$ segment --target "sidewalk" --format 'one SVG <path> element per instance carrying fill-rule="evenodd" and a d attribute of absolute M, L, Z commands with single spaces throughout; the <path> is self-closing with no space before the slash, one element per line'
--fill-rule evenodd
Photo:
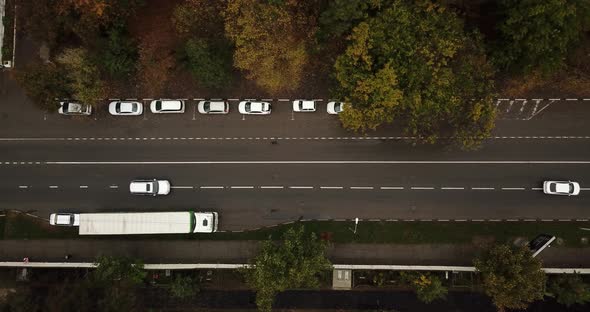
<path fill-rule="evenodd" d="M 63 262 L 66 254 L 72 255 L 71 262 L 92 262 L 100 255 L 127 256 L 142 259 L 144 263 L 161 264 L 219 264 L 244 264 L 257 253 L 258 241 L 207 241 L 185 240 L 117 240 L 105 239 L 102 240 L 0 240 L 0 262 L 9 261 L 21 261 L 26 256 L 33 262 Z M 328 258 L 335 264 L 398 265 L 470 266 L 479 249 L 471 245 L 400 245 L 378 244 L 335 244 L 328 251 Z M 547 248 L 538 256 L 542 258 L 544 267 L 560 268 L 590 268 L 590 248 L 563 248 Z"/>

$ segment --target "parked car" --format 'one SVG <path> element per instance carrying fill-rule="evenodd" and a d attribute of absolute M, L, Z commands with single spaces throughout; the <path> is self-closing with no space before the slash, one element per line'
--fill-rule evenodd
<path fill-rule="evenodd" d="M 229 103 L 226 101 L 201 101 L 199 102 L 198 102 L 197 106 L 199 113 L 204 114 L 228 114 L 229 112 Z"/>
<path fill-rule="evenodd" d="M 327 113 L 329 114 L 336 115 L 340 113 L 344 110 L 344 107 L 348 106 L 347 104 L 343 102 L 332 101 L 327 103 Z"/>
<path fill-rule="evenodd" d="M 114 101 L 109 104 L 109 113 L 112 115 L 133 116 L 137 116 L 143 114 L 143 104 L 139 102 L 131 101 Z"/>
<path fill-rule="evenodd" d="M 64 115 L 91 115 L 92 111 L 92 106 L 88 104 L 83 104 L 65 101 L 61 101 L 60 106 L 58 110 L 58 113 Z"/>
<path fill-rule="evenodd" d="M 63 213 L 54 213 L 50 215 L 49 219 L 50 225 L 67 226 L 79 226 L 80 224 L 80 218 L 79 214 Z"/>
<path fill-rule="evenodd" d="M 130 193 L 136 195 L 150 195 L 154 196 L 159 195 L 168 195 L 170 192 L 171 186 L 169 181 L 167 180 L 149 179 L 151 180 L 137 180 L 131 181 L 129 188 L 130 188 Z"/>
<path fill-rule="evenodd" d="M 297 100 L 293 101 L 293 111 L 296 112 L 315 112 L 316 110 L 316 102 L 312 100 Z"/>
<path fill-rule="evenodd" d="M 580 186 L 577 182 L 567 181 L 545 181 L 543 184 L 543 190 L 545 194 L 556 195 L 568 195 L 566 196 L 578 195 L 580 192 Z"/>
<path fill-rule="evenodd" d="M 243 101 L 239 103 L 238 109 L 241 114 L 267 115 L 271 113 L 272 105 L 268 102 L 259 102 Z"/>
<path fill-rule="evenodd" d="M 161 99 L 159 100 L 153 100 L 150 104 L 150 108 L 152 113 L 185 113 L 185 102 L 182 100 L 165 100 Z"/>

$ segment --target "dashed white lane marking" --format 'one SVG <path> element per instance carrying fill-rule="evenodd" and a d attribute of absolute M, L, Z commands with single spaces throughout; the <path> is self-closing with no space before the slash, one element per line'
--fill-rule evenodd
<path fill-rule="evenodd" d="M 89 187 L 86 185 L 80 185 L 79 188 L 82 189 L 86 189 Z"/>
<path fill-rule="evenodd" d="M 521 187 L 504 187 L 500 189 L 504 190 L 525 190 L 525 188 Z"/>
<path fill-rule="evenodd" d="M 543 188 L 536 187 L 532 187 L 531 190 L 542 190 Z"/>
<path fill-rule="evenodd" d="M 412 190 L 432 190 L 435 188 L 433 187 L 411 187 Z"/>
<path fill-rule="evenodd" d="M 114 189 L 118 189 L 118 185 L 110 185 L 109 188 Z"/>
<path fill-rule="evenodd" d="M 284 189 L 284 186 L 260 186 L 261 189 Z"/>
<path fill-rule="evenodd" d="M 442 190 L 464 190 L 464 187 L 441 187 Z"/>
<path fill-rule="evenodd" d="M 473 187 L 470 189 L 475 190 L 495 190 L 495 188 L 493 187 Z"/>
<path fill-rule="evenodd" d="M 590 188 L 580 188 L 580 190 L 590 190 Z"/>
<path fill-rule="evenodd" d="M 19 189 L 26 189 L 29 187 L 26 185 L 21 185 L 20 184 Z"/>
<path fill-rule="evenodd" d="M 372 190 L 375 188 L 371 186 L 351 186 L 350 189 L 355 190 Z"/>
<path fill-rule="evenodd" d="M 224 186 L 200 186 L 200 189 L 224 189 Z"/>
<path fill-rule="evenodd" d="M 253 186 L 230 186 L 231 189 L 252 189 L 255 187 Z"/>
<path fill-rule="evenodd" d="M 320 189 L 328 189 L 341 190 L 344 188 L 341 186 L 320 186 Z"/>
<path fill-rule="evenodd" d="M 404 190 L 404 187 L 392 186 L 383 186 L 379 188 L 382 190 Z"/>
<path fill-rule="evenodd" d="M 312 189 L 315 187 L 311 186 L 289 186 L 290 189 Z"/>
<path fill-rule="evenodd" d="M 60 187 L 55 185 L 54 185 L 50 185 L 49 188 L 52 189 L 56 189 Z"/>
<path fill-rule="evenodd" d="M 192 189 L 195 187 L 191 186 L 171 186 L 172 189 Z"/>

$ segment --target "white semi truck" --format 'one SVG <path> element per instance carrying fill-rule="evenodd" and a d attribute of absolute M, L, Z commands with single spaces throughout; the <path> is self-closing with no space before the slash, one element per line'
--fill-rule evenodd
<path fill-rule="evenodd" d="M 53 225 L 62 225 L 79 226 L 79 235 L 119 235 L 142 234 L 209 233 L 216 232 L 218 227 L 218 214 L 215 212 L 200 212 L 184 211 L 182 212 L 153 212 L 121 213 L 92 213 L 70 214 L 52 214 L 49 222 Z M 75 220 L 67 224 L 59 222 L 61 220 Z M 67 219 L 68 215 L 73 217 Z"/>

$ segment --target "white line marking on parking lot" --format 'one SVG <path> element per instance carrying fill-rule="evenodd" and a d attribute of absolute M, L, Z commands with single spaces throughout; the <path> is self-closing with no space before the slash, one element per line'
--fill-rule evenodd
<path fill-rule="evenodd" d="M 500 189 L 504 190 L 525 190 L 525 188 L 519 187 L 504 187 Z"/>
<path fill-rule="evenodd" d="M 441 187 L 442 190 L 464 190 L 464 187 Z"/>
<path fill-rule="evenodd" d="M 231 189 L 252 189 L 255 187 L 253 186 L 230 186 Z"/>
<path fill-rule="evenodd" d="M 191 186 L 171 186 L 172 189 L 192 189 L 195 187 Z"/>
<path fill-rule="evenodd" d="M 350 189 L 357 190 L 372 190 L 375 188 L 371 186 L 351 186 Z"/>
<path fill-rule="evenodd" d="M 260 186 L 261 189 L 282 189 L 285 187 L 283 186 Z"/>
<path fill-rule="evenodd" d="M 435 188 L 433 187 L 411 187 L 412 190 L 432 190 Z"/>
<path fill-rule="evenodd" d="M 404 187 L 392 186 L 383 186 L 379 188 L 382 190 L 404 190 Z"/>
<path fill-rule="evenodd" d="M 224 186 L 200 186 L 200 189 L 224 189 Z"/>
<path fill-rule="evenodd" d="M 320 186 L 320 189 L 336 189 L 340 190 L 344 188 L 341 186 Z"/>
<path fill-rule="evenodd" d="M 315 187 L 311 186 L 289 186 L 290 189 L 312 189 Z"/>

